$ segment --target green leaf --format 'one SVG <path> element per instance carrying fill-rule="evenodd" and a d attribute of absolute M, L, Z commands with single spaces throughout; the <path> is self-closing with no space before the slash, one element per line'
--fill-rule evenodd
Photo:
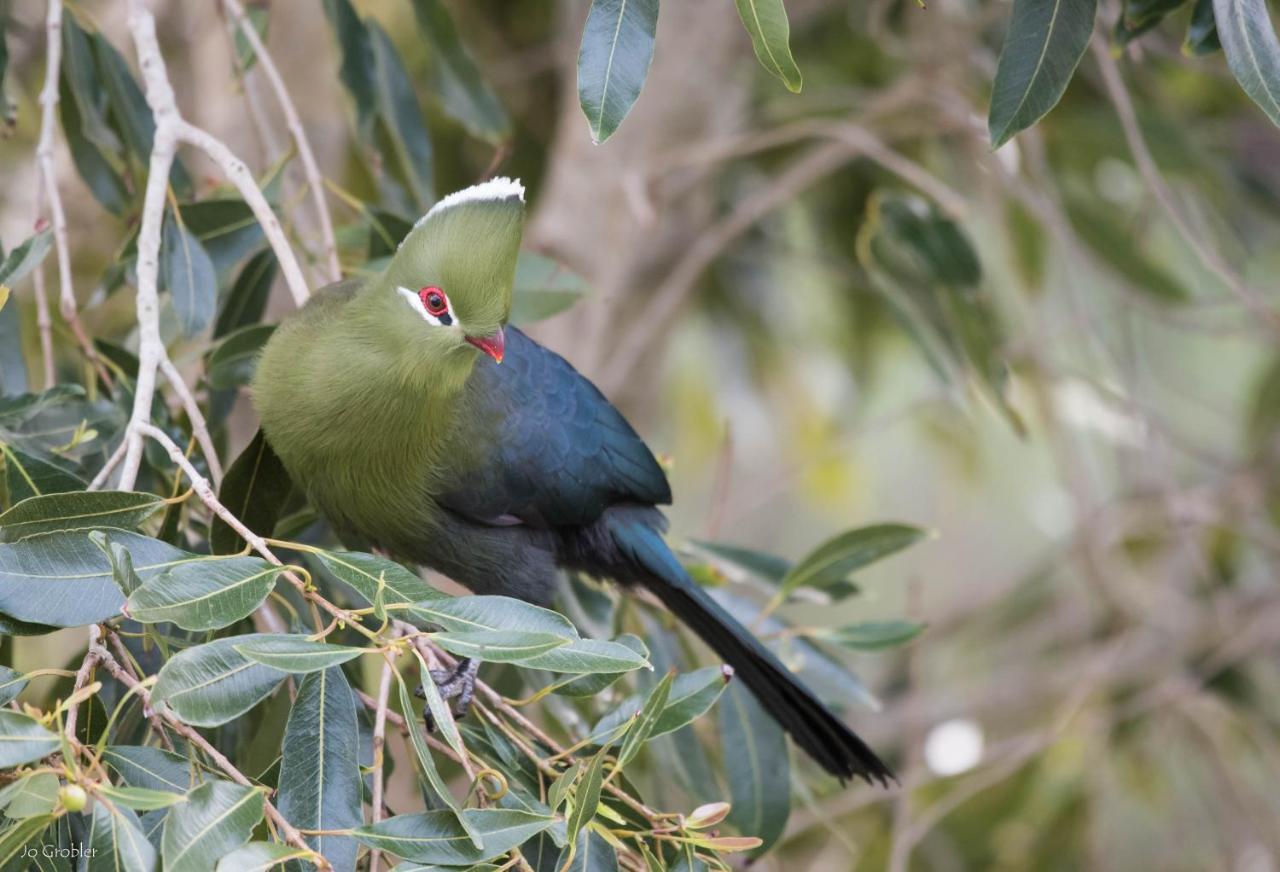
<path fill-rule="evenodd" d="M 585 829 L 579 835 L 572 853 L 572 860 L 566 866 L 564 862 L 568 854 L 568 848 L 561 856 L 561 868 L 566 872 L 616 872 L 619 868 L 616 851 L 610 842 L 594 829 Z"/>
<path fill-rule="evenodd" d="M 648 738 L 655 738 L 677 730 L 705 714 L 717 700 L 730 682 L 731 674 L 722 667 L 710 666 L 677 676 L 673 682 L 660 717 L 658 717 Z M 645 697 L 637 694 L 626 699 L 601 719 L 591 731 L 590 738 L 593 743 L 604 744 L 616 741 L 622 731 L 641 710 Z"/>
<path fill-rule="evenodd" d="M 440 0 L 414 0 L 414 8 L 419 32 L 427 46 L 432 72 L 432 92 L 437 94 L 445 111 L 475 136 L 496 143 L 510 136 L 510 121 L 498 98 L 484 80 L 459 36 L 447 9 Z"/>
<path fill-rule="evenodd" d="M 125 783 L 131 786 L 160 791 L 168 791 L 184 794 L 190 789 L 192 780 L 189 760 L 166 750 L 145 746 L 111 745 L 104 750 L 102 759 L 114 769 Z"/>
<path fill-rule="evenodd" d="M 102 621 L 119 614 L 124 598 L 112 579 L 112 570 L 109 560 L 83 530 L 43 534 L 10 544 L 0 544 L 0 611 L 19 620 L 56 626 L 79 626 Z M 195 557 L 156 539 L 114 529 L 108 533 L 109 540 L 120 544 L 129 550 L 137 575 L 145 581 L 164 569 Z"/>
<path fill-rule="evenodd" d="M 212 320 L 216 311 L 217 279 L 213 262 L 196 236 L 167 211 L 162 234 L 161 259 L 161 274 L 164 285 L 169 292 L 184 335 L 191 337 L 201 332 Z"/>
<path fill-rule="evenodd" d="M 165 499 L 149 493 L 110 491 L 86 491 L 30 497 L 0 515 L 0 543 L 12 543 L 39 534 L 60 531 L 109 527 L 125 529 L 135 528 L 165 504 Z"/>
<path fill-rule="evenodd" d="M 23 351 L 22 328 L 17 302 L 6 305 L 12 298 L 10 289 L 0 284 L 0 395 L 10 396 L 25 393 L 29 388 L 28 371 Z M 0 507 L 7 505 L 7 499 L 3 491 L 0 491 Z"/>
<path fill-rule="evenodd" d="M 303 674 L 322 671 L 349 661 L 365 653 L 365 649 L 309 640 L 304 635 L 276 634 L 260 634 L 251 640 L 235 646 L 237 651 L 252 661 L 294 674 Z"/>
<path fill-rule="evenodd" d="M 0 709 L 0 769 L 7 769 L 39 759 L 60 749 L 59 737 L 32 718 L 24 714 L 7 709 Z"/>
<path fill-rule="evenodd" d="M 270 536 L 293 490 L 293 484 L 282 462 L 266 440 L 264 433 L 260 428 L 250 443 L 236 459 L 226 473 L 219 491 L 220 502 L 238 519 L 251 530 L 263 536 Z M 242 550 L 246 543 L 222 518 L 215 518 L 210 533 L 210 549 L 216 554 L 233 554 Z"/>
<path fill-rule="evenodd" d="M 52 229 L 46 228 L 25 240 L 6 255 L 0 263 L 0 285 L 11 287 L 17 284 L 42 262 L 50 250 L 53 240 Z"/>
<path fill-rule="evenodd" d="M 792 55 L 789 43 L 789 24 L 783 0 L 735 0 L 739 15 L 750 37 L 758 60 L 767 71 L 779 78 L 792 93 L 800 93 L 803 82 L 802 75 Z"/>
<path fill-rule="evenodd" d="M 1018 133 L 1034 124 L 1051 110 L 1061 98 L 1086 48 L 1093 28 L 1097 0 L 1014 0 L 1013 15 L 997 65 L 988 123 L 992 147 L 998 147 Z"/>
<path fill-rule="evenodd" d="M 604 780 L 604 766 L 607 756 L 607 748 L 602 748 L 592 759 L 586 768 L 573 794 L 573 806 L 571 811 L 566 817 L 566 840 L 572 844 L 577 841 L 578 834 L 593 820 L 599 807 Z"/>
<path fill-rule="evenodd" d="M 181 204 L 181 213 L 186 230 L 197 238 L 207 254 L 218 275 L 223 275 L 263 243 L 264 234 L 251 208 L 245 201 L 236 197 L 222 197 Z M 270 188 L 277 175 L 262 182 L 263 191 L 270 203 L 273 196 Z"/>
<path fill-rule="evenodd" d="M 554 818 L 511 809 L 466 809 L 463 813 L 468 823 L 482 839 L 483 849 L 475 847 L 457 819 L 449 812 L 439 811 L 395 816 L 373 825 L 356 828 L 354 835 L 362 844 L 389 852 L 411 862 L 452 866 L 466 866 L 482 862 L 505 853 L 553 824 Z"/>
<path fill-rule="evenodd" d="M 581 299 L 586 290 L 586 285 L 582 278 L 553 259 L 529 252 L 521 251 L 518 257 L 513 290 L 512 309 L 509 321 L 520 326 L 549 318 L 569 308 Z"/>
<path fill-rule="evenodd" d="M 131 555 L 124 546 L 109 539 L 108 533 L 102 530 L 94 530 L 89 533 L 89 540 L 102 551 L 111 566 L 112 578 L 118 589 L 127 597 L 143 585 L 134 568 Z"/>
<path fill-rule="evenodd" d="M 314 555 L 327 570 L 338 579 L 350 586 L 371 605 L 377 597 L 380 587 L 384 589 L 384 601 L 389 605 L 451 599 L 448 595 L 436 589 L 421 578 L 401 565 L 385 558 L 360 552 L 318 551 Z"/>
<path fill-rule="evenodd" d="M 1218 36 L 1231 71 L 1242 88 L 1263 110 L 1275 125 L 1280 126 L 1280 47 L 1265 0 L 1212 0 Z"/>
<path fill-rule="evenodd" d="M 154 576 L 129 596 L 126 611 L 129 616 L 142 623 L 171 622 L 185 629 L 198 631 L 220 629 L 252 614 L 270 593 L 280 575 L 287 570 L 257 557 L 244 556 L 197 560 L 179 564 Z"/>
<path fill-rule="evenodd" d="M 166 872 L 207 872 L 215 859 L 226 855 L 247 841 L 263 815 L 264 797 L 262 790 L 219 780 L 211 780 L 187 793 L 187 802 L 176 806 L 169 811 L 164 824 L 161 851 Z"/>
<path fill-rule="evenodd" d="M 381 138 L 387 169 L 392 171 L 410 198 L 407 205 L 423 212 L 434 199 L 433 163 L 431 140 L 409 76 L 399 55 L 387 33 L 376 22 L 366 22 L 375 61 L 375 85 L 378 120 L 386 135 Z"/>
<path fill-rule="evenodd" d="M 225 336 L 209 353 L 206 364 L 206 377 L 210 387 L 218 390 L 235 388 L 246 385 L 251 381 L 262 349 L 275 330 L 275 325 L 251 325 L 239 329 Z"/>
<path fill-rule="evenodd" d="M 1188 25 L 1183 47 L 1183 52 L 1197 57 L 1218 52 L 1222 47 L 1217 31 L 1213 0 L 1195 0 L 1191 19 Z"/>
<path fill-rule="evenodd" d="M 924 624 L 900 620 L 876 622 L 864 622 L 839 628 L 823 628 L 810 633 L 810 636 L 855 650 L 870 651 L 902 645 L 918 636 L 925 628 Z"/>
<path fill-rule="evenodd" d="M 237 329 L 259 323 L 265 312 L 272 285 L 278 273 L 278 262 L 272 249 L 267 248 L 249 258 L 242 267 L 225 298 L 221 303 L 214 329 L 214 337 L 219 338 L 229 334 Z"/>
<path fill-rule="evenodd" d="M 0 705 L 5 705 L 19 695 L 25 688 L 28 682 L 24 674 L 5 666 L 0 666 Z"/>
<path fill-rule="evenodd" d="M 430 748 L 427 743 L 422 720 L 415 715 L 412 702 L 405 682 L 397 670 L 395 674 L 401 711 L 405 719 L 411 745 L 419 762 L 421 771 L 430 787 L 449 808 L 456 824 L 465 834 L 470 846 L 478 849 L 482 844 L 479 834 L 473 831 L 462 817 L 462 808 L 449 790 L 446 783 L 439 772 Z M 430 681 L 430 676 L 424 676 L 424 680 Z M 408 855 L 400 854 L 407 859 L 411 859 Z"/>
<path fill-rule="evenodd" d="M 608 139 L 619 126 L 640 94 L 652 59 L 659 4 L 657 0 L 592 0 L 582 37 L 578 59 L 577 80 L 580 105 L 587 118 L 593 141 L 598 144 Z"/>
<path fill-rule="evenodd" d="M 698 549 L 710 555 L 718 561 L 722 561 L 764 581 L 778 586 L 792 568 L 792 563 L 784 558 L 776 555 L 747 548 L 693 539 L 691 543 Z"/>
<path fill-rule="evenodd" d="M 115 130 L 119 132 L 125 145 L 142 167 L 148 165 L 154 139 L 154 120 L 144 95 L 123 57 L 101 33 L 94 32 L 91 36 L 97 63 L 97 70 L 109 98 L 109 113 Z M 193 182 L 179 157 L 175 157 L 170 174 L 170 181 L 179 196 L 190 196 Z"/>
<path fill-rule="evenodd" d="M 668 671 L 661 681 L 651 689 L 635 719 L 626 733 L 617 756 L 616 768 L 621 769 L 637 756 L 644 743 L 654 736 L 659 722 L 664 716 L 675 676 L 675 671 Z"/>
<path fill-rule="evenodd" d="M 308 674 L 301 683 L 289 717 L 283 742 L 283 755 L 279 777 L 278 806 L 284 817 L 297 827 L 310 830 L 342 830 L 361 825 L 363 819 L 357 719 L 352 692 L 340 667 L 334 666 L 325 670 Z M 358 845 L 349 835 L 316 834 L 307 837 L 307 843 L 340 870 L 354 870 Z"/>
<path fill-rule="evenodd" d="M 790 766 L 785 736 L 780 726 L 768 715 L 745 687 L 735 684 L 729 688 L 720 711 L 720 745 L 725 751 L 723 761 L 732 799 L 732 809 L 727 820 L 743 834 L 760 838 L 764 844 L 752 856 L 763 854 L 782 835 L 790 812 Z"/>
<path fill-rule="evenodd" d="M 218 860 L 216 872 L 268 872 L 287 861 L 302 858 L 305 852 L 288 844 L 279 842 L 250 842 Z"/>
<path fill-rule="evenodd" d="M 0 868 L 7 872 L 26 868 L 26 864 L 17 862 L 23 855 L 23 849 L 36 839 L 55 819 L 53 814 L 23 819 L 0 833 Z"/>
<path fill-rule="evenodd" d="M 141 823 L 135 813 L 127 808 L 108 809 L 104 803 L 95 803 L 91 815 L 87 841 L 89 848 L 85 872 L 153 872 L 157 866 L 156 849 L 146 837 Z"/>
<path fill-rule="evenodd" d="M 5 485 L 8 491 L 10 503 L 14 504 L 35 495 L 83 491 L 89 484 L 62 462 L 53 462 L 0 443 L 0 450 L 5 460 Z"/>
<path fill-rule="evenodd" d="M 554 635 L 569 641 L 578 641 L 578 634 L 571 622 L 560 614 L 510 597 L 482 595 L 438 598 L 418 603 L 407 610 L 413 621 L 436 626 L 446 631 L 461 633 L 480 631 L 514 631 Z M 387 590 L 388 610 L 396 595 L 394 591 Z"/>
<path fill-rule="evenodd" d="M 325 13 L 338 40 L 342 55 L 339 76 L 352 98 L 357 111 L 357 129 L 362 140 L 368 136 L 377 103 L 374 80 L 375 58 L 368 29 L 348 0 L 324 0 Z"/>
<path fill-rule="evenodd" d="M 576 674 L 599 673 L 609 674 L 649 667 L 646 650 L 637 651 L 633 646 L 610 641 L 591 639 L 579 639 L 525 660 L 523 666 L 555 672 Z"/>
<path fill-rule="evenodd" d="M 781 591 L 788 592 L 802 586 L 820 588 L 843 580 L 851 573 L 908 547 L 923 539 L 927 533 L 918 528 L 900 524 L 878 524 L 848 531 L 828 540 L 803 559 L 788 573 L 781 586 Z"/>
<path fill-rule="evenodd" d="M 103 795 L 112 802 L 138 811 L 146 811 L 169 807 L 177 803 L 185 801 L 185 790 L 180 793 L 141 787 L 119 787 L 101 784 L 100 789 Z"/>
<path fill-rule="evenodd" d="M 60 781 L 57 775 L 47 772 L 28 775 L 6 789 L 5 804 L 5 816 L 13 820 L 45 815 L 53 811 L 57 803 Z M 12 788 L 12 793 L 7 792 Z"/>
<path fill-rule="evenodd" d="M 596 672 L 563 679 L 553 686 L 552 692 L 558 695 L 577 698 L 586 698 L 595 696 L 620 679 L 626 672 Z M 626 647 L 643 659 L 648 657 L 648 650 L 643 641 L 631 634 L 622 634 L 613 643 Z"/>
<path fill-rule="evenodd" d="M 223 638 L 182 651 L 170 659 L 160 670 L 152 694 L 153 704 L 164 703 L 184 722 L 197 726 L 218 726 L 243 714 L 272 692 L 289 673 L 250 661 L 236 650 L 236 646 L 260 638 L 257 633 Z"/>
<path fill-rule="evenodd" d="M 455 719 L 449 705 L 443 697 L 438 686 L 430 677 L 430 670 L 420 651 L 415 647 L 411 647 L 412 653 L 418 664 L 420 676 L 427 676 L 420 685 L 424 699 L 424 718 L 428 716 L 434 721 L 435 728 L 460 758 L 467 754 Z"/>
<path fill-rule="evenodd" d="M 452 653 L 462 657 L 471 658 L 489 662 L 525 663 L 540 654 L 569 643 L 563 636 L 543 633 L 508 630 L 481 630 L 465 632 L 441 633 L 433 635 L 433 641 Z"/>

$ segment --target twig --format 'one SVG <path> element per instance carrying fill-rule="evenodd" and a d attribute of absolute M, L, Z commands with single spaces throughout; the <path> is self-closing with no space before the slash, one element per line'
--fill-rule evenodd
<path fill-rule="evenodd" d="M 157 372 L 168 357 L 159 330 L 158 272 L 161 237 L 169 174 L 179 142 L 185 142 L 203 150 L 221 169 L 253 211 L 275 253 L 295 303 L 300 306 L 309 296 L 300 268 L 277 219 L 245 164 L 219 140 L 184 120 L 178 109 L 155 33 L 155 22 L 144 0 L 129 0 L 128 22 L 138 56 L 147 102 L 156 123 L 137 245 L 137 289 L 136 302 L 139 331 L 139 368 L 132 411 L 125 435 L 127 445 L 119 482 L 122 490 L 134 487 L 142 459 L 143 439 L 142 426 L 149 423 Z"/>
<path fill-rule="evenodd" d="M 375 705 L 375 720 L 373 734 L 373 763 L 374 767 L 371 802 L 371 824 L 377 824 L 382 818 L 384 772 L 383 757 L 390 688 L 394 667 L 389 653 L 384 653 L 385 661 L 381 674 L 377 699 Z M 370 852 L 368 868 L 369 872 L 377 872 L 381 857 L 379 850 L 375 848 Z"/>
<path fill-rule="evenodd" d="M 72 697 L 86 686 L 94 667 L 99 659 L 94 650 L 100 637 L 100 631 L 97 623 L 89 626 L 89 643 L 87 652 L 76 674 L 71 693 Z M 65 725 L 65 735 L 74 739 L 78 713 L 79 703 L 68 709 Z"/>
<path fill-rule="evenodd" d="M 41 125 L 36 151 L 37 171 L 37 207 L 41 212 L 46 202 L 49 209 L 59 276 L 59 308 L 82 351 L 104 383 L 110 386 L 112 381 L 95 350 L 79 319 L 73 287 L 66 217 L 57 184 L 54 161 L 54 138 L 56 107 L 58 103 L 61 54 L 61 33 L 63 6 L 61 0 L 49 0 L 46 27 L 47 44 L 45 80 L 39 99 L 41 107 Z M 45 292 L 43 266 L 35 274 L 38 317 L 46 387 L 52 386 L 55 376 L 53 368 L 51 323 Z"/>
<path fill-rule="evenodd" d="M 1172 191 L 1159 169 L 1142 134 L 1132 102 L 1118 66 L 1107 45 L 1106 39 L 1095 35 L 1092 47 L 1109 98 L 1115 109 L 1127 142 L 1141 176 L 1170 221 L 1191 251 L 1253 314 L 1273 328 L 1280 328 L 1280 313 L 1238 275 L 1189 223 L 1178 204 Z"/>
<path fill-rule="evenodd" d="M 223 4 L 239 28 L 241 33 L 257 57 L 259 66 L 266 76 L 278 102 L 286 124 L 297 147 L 300 160 L 312 195 L 331 281 L 340 281 L 342 274 L 332 220 L 325 197 L 325 187 L 308 138 L 297 111 L 280 74 L 257 31 L 244 14 L 244 10 L 238 0 L 223 0 Z"/>
<path fill-rule="evenodd" d="M 220 489 L 223 472 L 217 452 L 204 417 L 196 401 L 177 368 L 167 355 L 160 360 L 161 371 L 177 395 L 191 425 L 193 435 L 200 446 L 203 455 L 208 466 L 215 489 Z"/>
<path fill-rule="evenodd" d="M 271 551 L 262 537 L 252 531 L 237 518 L 218 500 L 211 487 L 210 482 L 199 473 L 177 444 L 160 429 L 149 423 L 144 423 L 136 426 L 140 435 L 153 439 L 161 445 L 174 463 L 180 467 L 191 483 L 194 491 L 207 508 L 224 521 L 261 556 L 275 566 L 284 567 L 284 563 Z M 294 585 L 305 599 L 357 630 L 372 638 L 372 632 L 363 627 L 358 617 L 347 610 L 340 608 L 308 588 L 307 584 L 293 572 L 286 570 L 283 576 Z"/>
<path fill-rule="evenodd" d="M 171 728 L 197 747 L 226 774 L 239 784 L 250 788 L 258 787 L 196 730 L 183 722 L 168 709 L 158 712 Z M 278 810 L 269 800 L 264 797 L 264 812 L 279 830 L 285 841 L 297 848 L 308 852 L 309 858 L 320 870 L 332 870 L 330 863 L 309 846 L 301 834 Z M 150 691 L 123 668 L 106 648 L 96 642 L 90 646 L 90 654 L 96 658 L 112 676 L 137 694 L 145 706 L 151 707 Z"/>

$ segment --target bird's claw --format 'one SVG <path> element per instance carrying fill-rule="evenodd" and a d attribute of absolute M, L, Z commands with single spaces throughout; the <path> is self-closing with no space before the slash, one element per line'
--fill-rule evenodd
<path fill-rule="evenodd" d="M 453 670 L 435 669 L 429 670 L 429 676 L 442 698 L 447 701 L 452 701 L 451 710 L 456 718 L 463 718 L 469 709 L 474 696 L 474 689 L 479 662 L 468 659 L 461 659 Z M 424 721 L 428 732 L 434 732 L 436 725 L 429 706 L 424 709 Z M 420 685 L 414 693 L 421 698 L 426 697 L 423 689 Z"/>

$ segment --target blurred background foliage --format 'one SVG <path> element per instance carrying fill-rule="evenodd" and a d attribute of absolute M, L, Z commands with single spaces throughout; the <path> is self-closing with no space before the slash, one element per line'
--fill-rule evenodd
<path fill-rule="evenodd" d="M 775 612 L 792 627 L 861 627 L 864 635 L 787 656 L 815 671 L 839 658 L 862 682 L 833 667 L 849 720 L 897 765 L 902 791 L 795 781 L 791 813 L 763 869 L 1141 868 L 1270 870 L 1280 855 L 1275 647 L 1280 641 L 1280 599 L 1276 596 L 1280 298 L 1280 135 L 1206 43 L 1203 4 L 1161 4 L 1158 15 L 1103 1 L 1093 44 L 1058 108 L 996 151 L 987 137 L 987 105 L 1011 4 L 970 0 L 790 0 L 790 47 L 805 83 L 797 95 L 761 66 L 730 2 L 663 5 L 647 82 L 625 123 L 597 146 L 579 104 L 577 66 L 585 2 L 449 3 L 456 34 L 431 21 L 431 2 L 250 3 L 303 118 L 327 180 L 344 270 L 355 274 L 386 252 L 433 198 L 497 171 L 523 179 L 532 203 L 525 274 L 531 331 L 598 381 L 671 465 L 674 537 L 748 616 L 770 598 L 769 571 L 726 545 L 797 559 L 838 531 L 891 519 L 934 532 L 933 538 L 830 589 L 791 596 Z M 146 139 L 123 115 L 138 99 L 111 76 L 66 66 L 61 114 L 69 147 L 57 151 L 83 319 L 108 364 L 128 372 L 133 309 L 127 282 Z M 194 152 L 172 178 L 184 230 L 200 239 L 222 294 L 217 316 L 165 311 L 174 360 L 204 386 L 229 458 L 256 426 L 239 386 L 257 339 L 234 330 L 289 311 L 247 212 Z M 214 4 L 156 3 L 161 41 L 183 112 L 227 140 L 264 182 L 318 285 L 323 271 L 297 160 L 256 65 Z M 5 94 L 14 104 L 12 134 L 1 143 L 0 235 L 10 247 L 31 235 L 42 50 L 40 3 L 10 6 Z M 66 56 L 107 69 L 128 55 L 122 3 L 72 2 Z M 642 776 L 662 808 L 723 797 L 690 749 L 671 741 Z M 0 326 L 3 379 L 42 388 L 35 314 L 26 284 L 17 284 Z M 94 381 L 60 322 L 55 325 L 59 381 Z M 49 638 L 3 643 L 19 669 L 47 664 Z M 106 443 L 89 439 L 60 451 L 92 475 Z M 655 624 L 649 641 L 656 665 L 679 649 Z M 871 622 L 891 641 L 907 647 L 878 654 Z M 95 413 L 120 425 L 120 409 L 100 402 Z M 461 46 L 486 84 L 475 88 Z"/>

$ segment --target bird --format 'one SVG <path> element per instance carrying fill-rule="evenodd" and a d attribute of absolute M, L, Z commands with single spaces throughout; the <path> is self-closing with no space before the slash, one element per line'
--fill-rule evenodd
<path fill-rule="evenodd" d="M 891 769 L 760 641 L 693 580 L 664 539 L 667 522 L 659 506 L 673 502 L 665 471 L 631 425 L 594 384 L 561 357 L 508 323 L 525 215 L 524 186 L 500 176 L 443 197 L 413 225 L 381 273 L 324 287 L 275 331 L 263 349 L 250 387 L 264 436 L 290 477 L 344 540 L 368 543 L 391 555 L 439 571 L 475 593 L 504 595 L 549 607 L 562 569 L 614 581 L 627 591 L 646 590 L 729 664 L 763 708 L 819 766 L 843 781 L 856 777 L 889 786 Z M 453 675 L 432 675 L 447 692 L 469 700 L 477 663 L 464 661 Z"/>

